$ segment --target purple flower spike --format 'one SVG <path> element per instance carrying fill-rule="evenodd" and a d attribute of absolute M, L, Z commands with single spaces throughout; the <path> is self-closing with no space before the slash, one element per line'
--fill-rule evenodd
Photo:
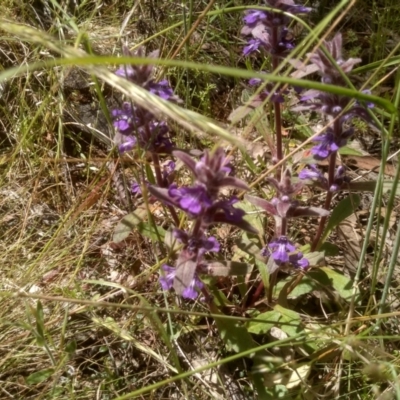
<path fill-rule="evenodd" d="M 269 243 L 268 247 L 273 251 L 271 255 L 275 262 L 279 265 L 289 262 L 289 253 L 295 251 L 295 246 L 290 242 L 286 236 L 282 236 L 274 240 Z"/>

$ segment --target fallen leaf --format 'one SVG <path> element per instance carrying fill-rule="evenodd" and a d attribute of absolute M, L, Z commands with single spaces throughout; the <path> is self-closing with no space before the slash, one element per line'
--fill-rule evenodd
<path fill-rule="evenodd" d="M 343 162 L 345 164 L 353 167 L 355 166 L 360 169 L 371 171 L 379 168 L 381 164 L 381 160 L 378 159 L 371 156 L 357 156 L 354 155 L 350 156 L 342 156 Z M 393 165 L 389 164 L 385 164 L 385 174 L 392 177 L 395 175 L 396 169 Z"/>

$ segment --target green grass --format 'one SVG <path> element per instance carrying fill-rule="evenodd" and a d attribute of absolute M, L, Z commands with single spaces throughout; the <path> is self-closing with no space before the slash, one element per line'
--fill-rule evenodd
<path fill-rule="evenodd" d="M 399 371 L 400 365 L 398 318 L 399 281 L 398 270 L 398 197 L 395 190 L 388 194 L 377 185 L 376 193 L 362 196 L 362 207 L 355 215 L 387 215 L 392 218 L 374 218 L 353 225 L 362 239 L 355 269 L 347 270 L 343 260 L 348 246 L 335 225 L 331 241 L 342 250 L 336 257 L 328 257 L 326 277 L 321 270 L 304 278 L 278 308 L 267 306 L 265 299 L 245 311 L 245 298 L 259 284 L 259 274 L 253 274 L 249 283 L 242 277 L 221 278 L 217 286 L 210 282 L 217 306 L 210 309 L 205 303 L 180 301 L 173 292 L 162 293 L 158 281 L 159 267 L 168 257 L 148 232 L 134 230 L 122 243 L 115 243 L 112 236 L 120 220 L 129 212 L 146 208 L 142 199 L 128 199 L 131 180 L 146 173 L 147 157 L 138 153 L 119 157 L 111 145 L 112 128 L 101 111 L 121 100 L 121 93 L 169 118 L 181 147 L 205 149 L 221 144 L 234 156 L 237 173 L 252 186 L 252 196 L 270 192 L 264 178 L 272 167 L 266 145 L 258 136 L 268 137 L 272 128 L 264 121 L 257 121 L 257 112 L 233 129 L 226 118 L 241 102 L 244 79 L 257 74 L 260 62 L 241 57 L 241 3 L 216 2 L 196 27 L 191 38 L 183 40 L 209 3 L 148 2 L 87 1 L 75 9 L 53 1 L 52 19 L 39 21 L 31 2 L 9 0 L 0 4 L 0 82 L 3 88 L 0 95 L 0 284 L 0 397 L 27 399 L 261 399 L 265 398 L 314 399 L 326 396 L 343 399 L 400 399 Z M 398 130 L 399 82 L 398 40 L 400 8 L 395 0 L 385 0 L 365 5 L 360 2 L 323 3 L 310 24 L 302 31 L 303 44 L 295 58 L 305 54 L 322 43 L 315 39 L 342 30 L 348 55 L 364 59 L 360 70 L 369 88 L 385 87 L 375 115 L 382 132 L 382 164 L 391 151 L 390 145 Z M 121 41 L 135 48 L 144 42 L 149 51 L 160 48 L 162 61 L 156 66 L 159 76 L 168 77 L 183 100 L 182 107 L 163 103 L 112 75 L 121 52 Z M 286 109 L 284 125 L 289 134 L 286 153 L 301 153 L 305 137 L 317 124 L 305 114 L 301 119 Z M 236 230 L 217 227 L 212 232 L 221 239 L 223 258 L 249 261 L 248 254 L 237 248 L 237 240 L 256 240 L 242 237 Z M 316 226 L 303 220 L 295 225 L 293 233 L 305 247 L 309 244 Z M 149 205 L 155 224 L 167 230 L 171 223 L 157 203 Z M 274 222 L 252 213 L 253 222 L 271 234 Z M 279 290 L 293 284 L 298 275 L 283 275 L 278 285 Z M 321 194 L 312 191 L 301 200 L 320 205 Z M 82 88 L 75 73 L 84 75 L 87 70 L 90 84 Z M 181 168 L 178 179 L 187 183 L 187 172 Z M 254 144 L 262 143 L 259 160 L 255 155 Z M 381 183 L 385 178 L 382 173 L 371 177 Z M 280 82 L 281 76 L 269 76 L 273 82 Z M 270 382 L 269 394 L 261 387 Z M 355 170 L 355 178 L 366 172 Z M 311 80 L 304 85 L 319 86 Z M 182 49 L 172 58 L 179 45 Z"/>

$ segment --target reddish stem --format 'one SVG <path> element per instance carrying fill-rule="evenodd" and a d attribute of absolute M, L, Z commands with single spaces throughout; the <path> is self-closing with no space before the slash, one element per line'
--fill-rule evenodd
<path fill-rule="evenodd" d="M 332 186 L 334 182 L 336 165 L 337 151 L 334 151 L 329 158 L 328 183 L 328 189 L 326 197 L 324 207 L 325 210 L 329 210 L 333 196 L 333 193 L 329 190 L 331 186 Z M 316 251 L 320 247 L 321 243 L 320 244 L 321 239 L 325 226 L 328 216 L 323 216 L 325 217 L 321 217 L 317 232 L 315 236 L 311 247 L 311 251 Z M 335 137 L 340 137 L 341 133 L 341 124 L 338 117 L 334 122 L 333 126 Z"/>

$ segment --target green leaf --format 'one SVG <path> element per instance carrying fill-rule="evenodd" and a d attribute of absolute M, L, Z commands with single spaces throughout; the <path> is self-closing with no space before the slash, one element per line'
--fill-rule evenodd
<path fill-rule="evenodd" d="M 361 156 L 364 154 L 359 151 L 349 146 L 344 146 L 339 149 L 339 154 L 342 155 L 348 155 Z"/>
<path fill-rule="evenodd" d="M 309 271 L 309 276 L 311 277 L 320 283 L 322 287 L 330 286 L 335 289 L 342 298 L 348 301 L 350 300 L 353 293 L 353 281 L 349 278 L 341 274 L 330 268 L 326 267 L 322 267 L 317 269 Z"/>
<path fill-rule="evenodd" d="M 211 282 L 215 280 L 210 277 L 206 276 L 201 278 L 207 286 L 208 285 L 213 296 L 213 300 L 216 306 L 219 307 L 226 307 L 231 305 L 231 301 L 228 299 L 223 291 L 218 289 L 215 285 L 211 284 Z"/>
<path fill-rule="evenodd" d="M 253 349 L 256 345 L 251 336 L 241 322 L 228 319 L 215 318 L 215 322 L 221 337 L 229 351 L 233 351 L 237 353 Z M 222 314 L 213 302 L 210 306 L 210 312 L 214 314 Z"/>
<path fill-rule="evenodd" d="M 278 304 L 274 308 L 275 311 L 281 314 L 280 320 L 279 318 L 280 327 L 289 337 L 298 335 L 304 328 L 302 325 L 301 316 L 296 312 L 283 307 Z"/>
<path fill-rule="evenodd" d="M 144 208 L 138 208 L 138 209 L 122 218 L 122 219 L 118 224 L 114 232 L 113 239 L 114 243 L 119 243 L 126 239 L 132 231 L 136 230 L 144 236 L 149 238 L 152 240 L 157 241 L 165 236 L 166 232 L 163 228 L 154 226 L 152 223 L 147 221 L 147 210 Z"/>
<path fill-rule="evenodd" d="M 40 383 L 46 380 L 53 375 L 54 371 L 53 367 L 48 369 L 46 369 L 39 371 L 33 373 L 26 378 L 26 382 L 27 384 L 32 385 Z"/>
<path fill-rule="evenodd" d="M 294 299 L 311 292 L 319 288 L 318 284 L 312 279 L 307 275 L 302 278 L 302 279 L 298 285 L 288 294 L 287 299 Z M 279 281 L 274 288 L 274 297 L 278 297 L 280 292 L 284 286 L 288 283 L 292 281 L 292 277 L 289 277 L 284 280 Z"/>
<path fill-rule="evenodd" d="M 259 209 L 256 206 L 245 200 L 242 201 L 236 204 L 236 208 L 240 208 L 246 212 L 244 219 L 260 232 L 260 233 L 264 231 L 264 228 L 265 214 L 256 211 Z"/>
<path fill-rule="evenodd" d="M 261 249 L 261 245 L 258 238 L 249 238 L 249 236 L 247 232 L 243 232 L 243 233 L 240 239 L 235 242 L 237 246 L 241 251 L 242 252 L 247 254 L 241 254 L 242 257 L 248 258 L 248 256 L 254 257 L 260 259 L 260 261 L 265 259 L 264 258 L 260 256 Z"/>
<path fill-rule="evenodd" d="M 363 192 L 367 191 L 370 192 L 374 192 L 377 184 L 376 180 L 372 181 L 359 181 L 351 182 L 346 185 L 344 185 L 342 190 L 360 191 Z M 385 180 L 383 183 L 383 193 L 387 193 L 392 191 L 393 189 L 394 184 L 394 180 Z M 396 196 L 400 196 L 400 185 L 397 185 L 396 190 Z"/>
<path fill-rule="evenodd" d="M 257 316 L 255 320 L 249 322 L 247 326 L 248 326 L 247 330 L 251 333 L 258 334 L 266 334 L 272 327 L 277 325 L 277 323 L 281 317 L 281 314 L 275 310 L 271 310 L 273 311 L 268 311 Z"/>
<path fill-rule="evenodd" d="M 260 274 L 261 279 L 264 285 L 266 291 L 268 290 L 270 281 L 270 273 L 272 266 L 274 262 L 271 256 L 267 261 L 266 265 L 264 261 L 261 261 L 257 259 L 255 259 L 255 263 Z"/>
<path fill-rule="evenodd" d="M 44 318 L 43 307 L 40 301 L 38 299 L 37 303 L 36 314 L 36 327 L 38 339 L 38 341 L 42 342 L 44 339 L 44 330 L 45 332 L 44 323 Z M 43 343 L 39 343 L 40 347 Z"/>
<path fill-rule="evenodd" d="M 340 250 L 338 246 L 334 244 L 328 242 L 324 242 L 326 243 L 323 243 L 320 249 L 320 252 L 322 252 L 327 256 L 329 257 L 336 256 L 338 255 Z"/>
<path fill-rule="evenodd" d="M 325 254 L 322 250 L 314 252 L 307 252 L 302 248 L 306 246 L 304 246 L 300 249 L 302 253 L 303 251 L 304 256 L 309 262 L 309 263 L 311 266 L 320 265 L 321 262 L 324 262 L 325 258 Z"/>
<path fill-rule="evenodd" d="M 138 224 L 137 228 L 138 230 L 143 236 L 155 241 L 163 240 L 165 236 L 166 232 L 163 228 L 159 226 L 155 226 L 153 223 L 149 222 L 147 223 Z"/>
<path fill-rule="evenodd" d="M 225 260 L 221 261 L 217 261 L 208 263 L 202 273 L 205 273 L 212 276 L 231 276 L 246 275 L 252 272 L 253 266 L 247 263 Z"/>
<path fill-rule="evenodd" d="M 320 244 L 324 242 L 335 227 L 339 225 L 343 220 L 350 216 L 359 205 L 360 203 L 360 197 L 355 194 L 350 194 L 348 197 L 340 201 L 336 207 L 335 207 L 327 224 L 325 231 L 320 240 Z"/>
<path fill-rule="evenodd" d="M 230 320 L 217 318 L 215 321 L 219 331 L 220 335 L 226 346 L 229 351 L 233 351 L 237 353 L 249 350 L 256 346 L 251 336 L 245 327 L 241 323 Z"/>
<path fill-rule="evenodd" d="M 75 340 L 71 340 L 66 344 L 65 349 L 66 352 L 72 355 L 74 354 L 77 348 L 77 342 Z"/>
<path fill-rule="evenodd" d="M 119 243 L 126 239 L 132 231 L 136 229 L 137 225 L 143 223 L 147 218 L 147 210 L 144 208 L 137 208 L 135 211 L 123 217 L 121 221 L 117 225 L 114 232 L 113 236 L 113 240 L 115 243 Z"/>

